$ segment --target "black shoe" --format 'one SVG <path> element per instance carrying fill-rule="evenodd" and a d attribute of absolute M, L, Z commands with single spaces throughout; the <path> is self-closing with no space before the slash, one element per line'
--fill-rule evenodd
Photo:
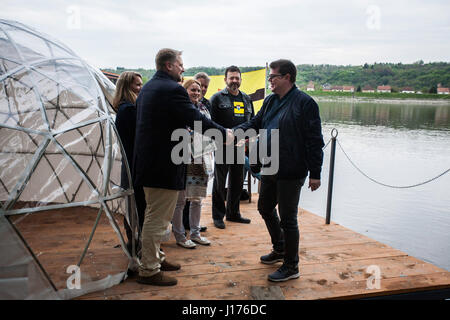
<path fill-rule="evenodd" d="M 226 220 L 229 221 L 233 222 L 249 224 L 252 221 L 249 219 L 245 218 L 241 216 L 236 216 L 238 217 L 227 217 Z"/>
<path fill-rule="evenodd" d="M 138 276 L 139 275 L 139 271 L 137 270 L 128 269 L 127 272 L 128 279 L 129 278 L 134 278 Z"/>
<path fill-rule="evenodd" d="M 266 264 L 273 264 L 277 262 L 283 262 L 284 260 L 284 253 L 279 253 L 275 251 L 272 251 L 272 252 L 266 255 L 261 256 L 260 259 L 261 263 Z"/>
<path fill-rule="evenodd" d="M 207 229 L 207 227 L 205 226 L 201 226 L 200 228 L 200 232 L 205 232 Z"/>
<path fill-rule="evenodd" d="M 241 194 L 240 197 L 240 201 L 250 200 L 249 199 L 250 197 L 248 191 L 245 189 L 243 189 Z"/>
<path fill-rule="evenodd" d="M 280 282 L 286 281 L 291 279 L 295 279 L 300 277 L 298 267 L 295 268 L 289 267 L 284 264 L 278 269 L 278 270 L 273 273 L 268 275 L 268 279 L 269 281 Z"/>
<path fill-rule="evenodd" d="M 223 221 L 221 220 L 214 220 L 214 223 L 215 227 L 219 228 L 220 229 L 225 229 L 225 225 Z"/>

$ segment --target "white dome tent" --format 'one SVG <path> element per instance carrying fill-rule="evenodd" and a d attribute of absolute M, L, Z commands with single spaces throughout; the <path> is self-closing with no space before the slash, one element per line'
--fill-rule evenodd
<path fill-rule="evenodd" d="M 120 189 L 120 171 L 123 148 L 114 125 L 114 115 L 110 112 L 114 85 L 98 70 L 89 65 L 63 44 L 18 22 L 0 19 L 0 299 L 67 299 L 117 284 L 125 278 L 126 270 L 135 260 L 127 250 L 121 230 L 121 215 L 125 215 L 132 226 L 136 237 L 137 214 L 134 205 L 133 191 Z M 72 275 L 67 272 L 68 264 L 80 266 L 81 289 L 68 289 L 66 280 Z M 102 237 L 94 237 L 98 226 L 103 226 Z M 119 260 L 106 256 L 108 252 L 121 256 Z M 113 247 L 119 241 L 124 251 Z M 90 228 L 80 228 L 88 224 Z"/>

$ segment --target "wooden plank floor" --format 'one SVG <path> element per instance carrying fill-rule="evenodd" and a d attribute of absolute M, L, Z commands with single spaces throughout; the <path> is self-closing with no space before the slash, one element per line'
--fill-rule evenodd
<path fill-rule="evenodd" d="M 272 283 L 267 280 L 267 275 L 275 270 L 281 264 L 267 265 L 259 263 L 259 257 L 271 251 L 270 239 L 264 223 L 256 209 L 257 195 L 253 195 L 253 201 L 250 205 L 247 200 L 240 203 L 243 216 L 253 219 L 249 225 L 227 222 L 224 231 L 213 227 L 211 216 L 211 198 L 205 199 L 202 211 L 202 224 L 209 228 L 203 235 L 213 241 L 210 247 L 198 245 L 194 250 L 185 249 L 176 245 L 172 234 L 171 240 L 162 245 L 169 260 L 181 263 L 182 267 L 179 271 L 169 273 L 178 278 L 178 285 L 173 287 L 158 287 L 138 284 L 134 279 L 129 279 L 114 287 L 80 297 L 79 299 L 252 299 L 255 288 L 265 290 L 272 286 L 278 287 L 285 299 L 348 299 L 437 289 L 450 288 L 450 272 L 410 256 L 402 252 L 336 224 L 325 225 L 324 219 L 299 208 L 300 240 L 300 278 L 282 283 Z M 31 247 L 38 246 L 41 253 L 40 259 L 52 278 L 59 278 L 56 282 L 62 286 L 68 275 L 62 272 L 68 265 L 73 264 L 81 252 L 81 248 L 75 250 L 79 245 L 75 239 L 63 245 L 64 238 L 57 237 L 60 243 L 67 252 L 62 253 L 60 248 L 52 254 L 52 245 L 44 246 L 42 237 L 33 237 L 33 231 L 47 227 L 52 230 L 59 230 L 68 239 L 76 238 L 81 244 L 89 232 L 95 218 L 96 211 L 92 211 L 86 220 L 87 213 L 70 228 L 56 228 L 57 218 L 43 226 L 21 226 Z M 102 268 L 110 272 L 115 270 L 119 271 L 127 262 L 120 249 L 113 248 L 118 241 L 108 223 L 107 219 L 102 219 L 88 255 L 92 255 L 90 262 L 95 265 L 92 278 L 99 279 L 103 277 Z M 380 289 L 367 289 L 367 279 L 372 275 L 366 271 L 369 265 L 379 266 L 381 272 Z M 56 244 L 54 231 L 44 242 Z M 63 214 L 68 218 L 71 214 L 67 212 Z M 80 237 L 81 229 L 84 236 Z"/>

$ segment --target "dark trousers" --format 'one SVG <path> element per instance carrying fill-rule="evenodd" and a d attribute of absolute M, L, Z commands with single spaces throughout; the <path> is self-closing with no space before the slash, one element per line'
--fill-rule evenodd
<path fill-rule="evenodd" d="M 267 228 L 270 235 L 274 251 L 286 253 L 284 263 L 291 267 L 297 267 L 299 260 L 299 232 L 297 216 L 298 214 L 298 206 L 301 188 L 306 179 L 286 180 L 277 180 L 275 176 L 267 176 L 263 175 L 261 179 L 261 185 L 258 203 L 258 210 L 265 222 Z M 275 208 L 278 203 L 279 217 Z"/>
<path fill-rule="evenodd" d="M 244 177 L 244 164 L 217 164 L 216 162 L 215 167 L 212 195 L 212 216 L 214 220 L 223 220 L 224 216 L 231 218 L 240 216 L 239 208 L 241 192 L 242 193 Z M 228 173 L 229 175 L 228 191 L 226 192 L 225 186 L 227 175 Z M 225 208 L 225 200 L 228 202 Z"/>
<path fill-rule="evenodd" d="M 185 206 L 183 210 L 183 223 L 185 230 L 190 229 L 189 216 L 190 205 L 190 201 L 186 200 Z"/>

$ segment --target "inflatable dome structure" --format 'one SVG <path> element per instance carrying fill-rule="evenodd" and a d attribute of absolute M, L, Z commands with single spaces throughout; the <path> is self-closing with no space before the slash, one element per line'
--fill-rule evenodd
<path fill-rule="evenodd" d="M 132 227 L 135 240 L 137 220 L 133 191 L 120 188 L 121 157 L 124 152 L 115 127 L 111 104 L 115 86 L 98 70 L 89 65 L 66 46 L 46 35 L 15 21 L 0 20 L 0 299 L 68 299 L 110 287 L 126 278 L 126 269 L 136 261 L 127 249 L 123 229 L 123 217 L 127 219 Z"/>

